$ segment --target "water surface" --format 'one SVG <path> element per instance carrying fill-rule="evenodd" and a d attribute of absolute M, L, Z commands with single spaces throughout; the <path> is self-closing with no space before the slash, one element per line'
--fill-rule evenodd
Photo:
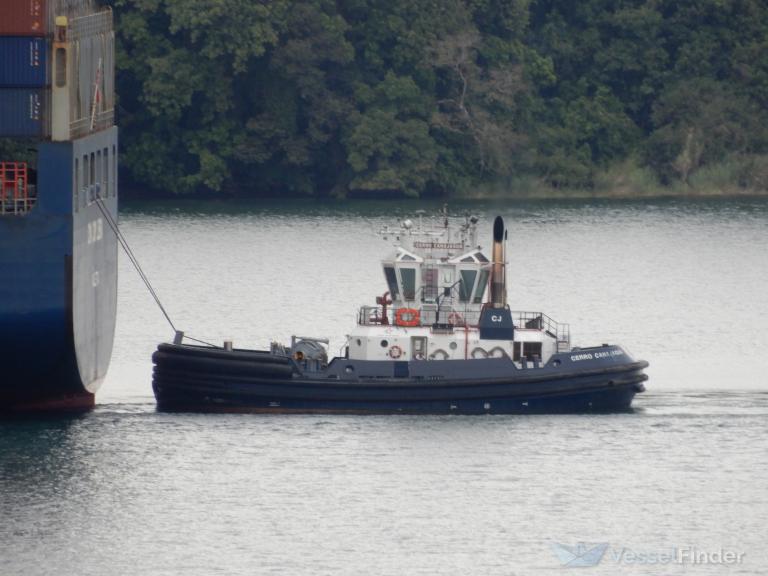
<path fill-rule="evenodd" d="M 137 574 L 332 574 L 517 575 L 569 573 L 552 550 L 553 545 L 608 544 L 600 563 L 575 574 L 763 574 L 768 561 L 763 538 L 768 519 L 768 384 L 765 377 L 768 268 L 768 200 L 585 202 L 453 205 L 481 216 L 481 239 L 487 245 L 493 216 L 502 213 L 510 229 L 509 299 L 514 309 L 541 310 L 571 326 L 576 346 L 618 342 L 651 363 L 648 393 L 638 396 L 632 414 L 584 416 L 409 417 L 197 415 L 155 413 L 151 390 L 151 351 L 172 333 L 125 259 L 121 259 L 119 315 L 113 362 L 95 411 L 82 417 L 0 422 L 0 574 L 70 575 Z M 287 341 L 291 334 L 327 336 L 337 351 L 355 320 L 357 307 L 385 291 L 379 260 L 391 247 L 374 233 L 424 204 L 231 204 L 177 202 L 172 204 L 128 205 L 122 213 L 123 230 L 178 327 L 215 343 L 230 337 L 239 346 L 267 347 L 271 339 Z M 739 564 L 647 564 L 672 549 L 744 554 Z"/>

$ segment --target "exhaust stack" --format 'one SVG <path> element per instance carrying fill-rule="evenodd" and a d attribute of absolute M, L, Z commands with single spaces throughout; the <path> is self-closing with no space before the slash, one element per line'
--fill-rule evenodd
<path fill-rule="evenodd" d="M 505 250 L 507 235 L 503 219 L 497 215 L 493 227 L 493 238 L 492 259 L 490 280 L 491 284 L 490 302 L 483 306 L 479 321 L 479 333 L 480 339 L 514 341 L 514 325 L 512 315 L 507 305 L 506 279 L 505 268 Z"/>
<path fill-rule="evenodd" d="M 507 303 L 505 263 L 505 229 L 504 222 L 501 216 L 497 216 L 494 221 L 493 228 L 492 271 L 491 269 L 491 304 L 493 308 L 505 308 Z"/>

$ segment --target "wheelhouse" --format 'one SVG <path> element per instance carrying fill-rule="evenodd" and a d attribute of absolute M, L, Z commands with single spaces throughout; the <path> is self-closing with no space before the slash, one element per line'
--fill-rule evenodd
<path fill-rule="evenodd" d="M 488 258 L 476 241 L 478 218 L 468 215 L 461 219 L 449 218 L 444 210 L 436 223 L 425 224 L 421 215 L 418 222 L 403 220 L 398 229 L 385 228 L 379 233 L 386 239 L 395 239 L 394 251 L 381 262 L 387 291 L 376 299 L 376 306 L 362 306 L 359 312 L 357 329 L 348 337 L 348 357 L 355 359 L 382 360 L 429 360 L 507 357 L 516 362 L 542 362 L 556 352 L 568 349 L 570 342 L 569 328 L 538 312 L 511 312 L 506 304 L 503 251 L 500 240 L 494 240 L 494 258 Z M 493 283 L 502 288 L 496 290 L 494 302 Z M 496 324 L 507 328 L 498 330 Z"/>

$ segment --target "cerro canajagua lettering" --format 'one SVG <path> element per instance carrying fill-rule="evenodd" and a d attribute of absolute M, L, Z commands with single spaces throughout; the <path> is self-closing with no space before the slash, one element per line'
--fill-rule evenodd
<path fill-rule="evenodd" d="M 575 362 L 587 360 L 599 359 L 615 357 L 624 355 L 623 351 L 619 349 L 612 349 L 608 350 L 591 353 L 584 353 L 574 354 L 570 356 L 571 361 Z"/>

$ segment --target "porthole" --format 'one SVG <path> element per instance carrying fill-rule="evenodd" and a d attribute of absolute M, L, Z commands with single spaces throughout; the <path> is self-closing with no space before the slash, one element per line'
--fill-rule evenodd
<path fill-rule="evenodd" d="M 361 339 L 358 338 L 356 341 L 356 343 L 358 347 L 362 345 L 362 343 Z"/>
<path fill-rule="evenodd" d="M 382 348 L 387 348 L 389 344 L 387 340 L 385 339 L 386 340 L 381 340 L 381 342 L 380 344 Z"/>
<path fill-rule="evenodd" d="M 452 350 L 456 350 L 458 346 L 456 342 L 454 341 L 449 344 L 449 348 Z"/>

